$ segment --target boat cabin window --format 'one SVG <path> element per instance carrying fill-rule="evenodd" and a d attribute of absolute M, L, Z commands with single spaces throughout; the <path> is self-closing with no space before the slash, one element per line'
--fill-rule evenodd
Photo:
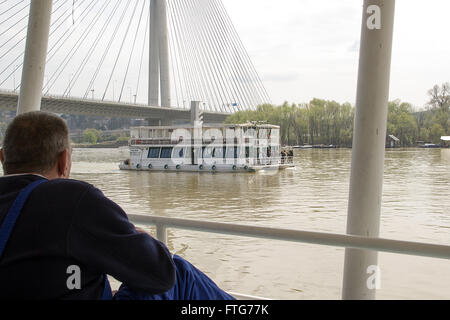
<path fill-rule="evenodd" d="M 149 148 L 148 157 L 149 158 L 150 158 L 154 159 L 159 158 L 161 148 Z"/>
<path fill-rule="evenodd" d="M 219 147 L 215 148 L 213 148 L 212 155 L 213 158 L 222 158 L 223 156 L 223 149 Z"/>
<path fill-rule="evenodd" d="M 175 149 L 174 147 L 174 153 L 173 151 L 174 158 L 184 158 L 185 152 L 185 148 L 176 147 Z"/>
<path fill-rule="evenodd" d="M 227 147 L 226 154 L 226 158 L 230 159 L 235 158 L 233 159 L 238 159 L 239 157 L 240 152 L 240 148 L 236 146 L 232 147 Z"/>
<path fill-rule="evenodd" d="M 222 158 L 223 156 L 223 149 L 220 147 L 207 147 L 203 149 L 203 157 L 206 158 Z"/>
<path fill-rule="evenodd" d="M 212 152 L 211 148 L 203 147 L 202 150 L 202 154 L 203 158 L 211 158 L 211 150 Z"/>
<path fill-rule="evenodd" d="M 172 156 L 173 147 L 165 147 L 161 148 L 161 153 L 160 158 L 166 159 L 170 159 Z"/>

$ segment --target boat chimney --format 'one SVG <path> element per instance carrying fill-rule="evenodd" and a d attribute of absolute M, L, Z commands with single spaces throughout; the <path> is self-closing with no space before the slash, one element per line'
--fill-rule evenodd
<path fill-rule="evenodd" d="M 202 113 L 200 109 L 200 101 L 191 101 L 191 124 L 194 126 L 198 123 L 202 121 Z"/>

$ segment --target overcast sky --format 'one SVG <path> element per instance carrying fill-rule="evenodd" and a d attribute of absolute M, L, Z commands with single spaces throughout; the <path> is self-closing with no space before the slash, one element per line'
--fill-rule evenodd
<path fill-rule="evenodd" d="M 245 45 L 274 103 L 291 102 L 306 102 L 315 97 L 351 103 L 355 102 L 362 10 L 363 0 L 223 0 L 239 34 Z M 397 0 L 391 80 L 391 99 L 399 99 L 413 103 L 417 107 L 423 106 L 428 100 L 427 92 L 433 85 L 450 81 L 450 26 L 449 22 L 450 0 Z"/>
<path fill-rule="evenodd" d="M 343 102 L 355 103 L 363 0 L 222 0 L 273 102 L 278 105 L 286 101 L 293 103 L 305 103 L 315 97 Z M 428 100 L 427 91 L 435 85 L 450 81 L 450 28 L 449 20 L 450 0 L 397 0 L 391 80 L 391 98 L 409 102 L 420 109 Z M 68 23 L 59 29 L 50 39 L 49 47 L 59 43 L 60 34 L 75 33 L 50 61 L 46 69 L 46 80 L 52 84 L 50 94 L 63 94 L 80 64 L 80 60 L 88 53 L 109 13 L 105 12 L 82 46 L 70 60 L 67 66 L 58 73 L 57 69 L 85 29 L 89 29 L 88 23 L 106 2 L 95 0 L 75 1 L 81 9 L 75 10 L 75 18 L 70 17 L 73 1 L 64 0 L 59 10 L 59 1 L 54 9 L 58 12 L 51 17 L 56 22 L 63 12 L 69 12 Z M 133 60 L 128 77 L 124 77 L 133 36 L 129 36 L 116 70 L 112 71 L 126 26 L 124 22 L 95 82 L 95 98 L 100 99 L 104 91 L 107 99 L 118 99 L 119 91 L 123 92 L 122 100 L 132 102 L 132 94 L 136 93 L 138 102 L 147 102 L 147 83 L 145 72 L 139 73 L 141 45 L 146 46 L 142 23 Z M 1 88 L 10 89 L 19 83 L 20 71 L 11 72 L 13 68 L 20 63 L 25 44 L 21 39 L 25 34 L 26 19 L 10 30 L 3 32 L 17 20 L 13 19 L 2 23 L 13 11 L 2 14 L 14 4 L 21 4 L 22 0 L 0 1 L 0 64 L 1 80 L 6 79 Z M 91 88 L 87 88 L 116 24 L 111 22 L 109 31 L 104 32 L 94 54 L 69 93 L 73 96 L 84 96 Z M 85 11 L 91 16 L 83 20 L 82 13 L 91 3 L 96 8 Z M 131 29 L 133 35 L 139 19 L 129 17 L 134 23 Z M 143 61 L 142 70 L 147 70 L 147 61 Z M 19 45 L 9 52 L 11 47 L 17 40 Z M 110 11 L 116 1 L 107 4 Z M 28 8 L 24 8 L 22 15 L 26 16 Z M 58 78 L 51 78 L 54 73 L 59 74 Z M 16 56 L 21 59 L 13 61 Z M 17 36 L 10 39 L 17 32 Z"/>

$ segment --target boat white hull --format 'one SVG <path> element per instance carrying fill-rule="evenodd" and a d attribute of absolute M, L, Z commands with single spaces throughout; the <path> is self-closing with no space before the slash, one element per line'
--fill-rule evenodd
<path fill-rule="evenodd" d="M 270 170 L 280 170 L 294 167 L 294 164 L 272 165 L 246 166 L 238 165 L 171 165 L 153 165 L 150 167 L 133 166 L 122 163 L 118 166 L 121 170 L 136 171 L 164 172 L 195 172 L 218 173 L 239 173 L 246 172 L 250 173 L 254 172 Z"/>

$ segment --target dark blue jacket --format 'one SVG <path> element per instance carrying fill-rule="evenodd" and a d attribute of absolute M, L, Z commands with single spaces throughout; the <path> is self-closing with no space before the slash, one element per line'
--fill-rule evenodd
<path fill-rule="evenodd" d="M 137 291 L 150 294 L 162 293 L 170 289 L 175 283 L 175 271 L 173 261 L 170 253 L 164 244 L 146 234 L 139 233 L 128 220 L 124 211 L 116 204 L 104 196 L 101 191 L 87 183 L 73 180 L 52 180 L 41 185 L 31 194 L 23 209 L 0 261 L 0 299 L 100 299 L 104 287 L 103 274 L 107 274 L 124 283 L 128 287 Z M 20 190 L 40 177 L 32 175 L 0 177 L 0 225 Z M 67 274 L 67 267 L 77 265 L 81 272 L 81 290 L 68 290 L 67 280 L 71 274 Z"/>

